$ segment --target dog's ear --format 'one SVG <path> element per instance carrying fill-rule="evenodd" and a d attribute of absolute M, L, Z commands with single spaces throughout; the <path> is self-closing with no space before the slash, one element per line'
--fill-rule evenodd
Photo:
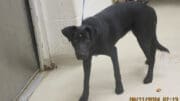
<path fill-rule="evenodd" d="M 75 26 L 71 26 L 67 27 L 61 30 L 61 31 L 63 34 L 63 35 L 67 37 L 69 41 L 71 41 L 73 37 L 74 33 L 77 29 L 77 27 Z"/>
<path fill-rule="evenodd" d="M 85 26 L 84 30 L 88 33 L 90 39 L 92 40 L 95 34 L 95 29 L 93 27 L 89 26 Z"/>

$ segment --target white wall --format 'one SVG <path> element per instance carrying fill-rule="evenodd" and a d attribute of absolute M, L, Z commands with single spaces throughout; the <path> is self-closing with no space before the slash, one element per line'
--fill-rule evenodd
<path fill-rule="evenodd" d="M 69 43 L 66 39 L 61 33 L 61 29 L 65 26 L 70 25 L 78 25 L 81 18 L 81 16 L 79 16 L 81 13 L 81 5 L 76 6 L 78 5 L 76 4 L 82 4 L 82 0 L 77 0 L 71 1 L 73 0 L 41 0 L 43 13 L 44 13 L 44 22 L 46 29 L 47 39 L 49 47 L 50 55 L 53 57 L 61 55 L 72 55 L 73 51 L 72 52 L 72 48 Z"/>
<path fill-rule="evenodd" d="M 102 10 L 112 4 L 112 0 L 86 0 L 85 7 L 85 17 L 93 16 L 94 15 Z"/>
<path fill-rule="evenodd" d="M 44 58 L 48 60 L 49 56 L 48 54 L 50 53 L 50 57 L 51 57 L 54 59 L 65 56 L 74 56 L 74 51 L 71 45 L 66 38 L 62 35 L 61 30 L 63 28 L 66 26 L 73 25 L 80 25 L 81 23 L 82 10 L 83 0 L 33 0 L 33 2 L 36 7 L 34 8 L 35 10 L 35 16 L 37 16 L 36 20 L 35 21 L 34 19 L 35 23 L 39 24 L 39 29 L 38 33 L 42 35 L 43 36 L 38 36 L 40 37 L 42 42 L 40 43 L 40 47 L 42 44 Z M 91 16 L 100 11 L 111 4 L 113 2 L 110 0 L 85 0 L 85 17 Z M 34 25 L 37 27 L 38 27 L 38 26 Z"/>

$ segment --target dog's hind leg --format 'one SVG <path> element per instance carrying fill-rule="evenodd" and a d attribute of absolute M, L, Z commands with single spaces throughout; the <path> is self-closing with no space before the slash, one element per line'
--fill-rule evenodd
<path fill-rule="evenodd" d="M 144 53 L 147 58 L 147 62 L 149 66 L 148 68 L 148 72 L 144 80 L 144 83 L 151 83 L 153 79 L 153 74 L 155 59 L 156 47 L 154 41 L 150 39 L 151 40 L 144 39 L 140 40 L 142 39 L 138 39 L 138 41 Z"/>
<path fill-rule="evenodd" d="M 151 31 L 155 31 L 153 30 L 148 30 L 142 29 L 142 31 L 136 31 L 134 30 L 133 32 L 137 38 L 139 44 L 145 55 L 147 59 L 146 61 L 148 65 L 149 65 L 147 74 L 144 80 L 145 85 L 147 83 L 151 83 L 153 79 L 153 74 L 155 59 L 156 50 L 157 48 L 156 49 L 155 37 L 155 33 Z"/>
<path fill-rule="evenodd" d="M 110 55 L 113 65 L 114 73 L 116 87 L 115 90 L 116 94 L 120 94 L 123 93 L 124 89 L 123 91 L 123 87 L 121 77 L 119 66 L 118 57 L 117 50 L 115 46 L 111 51 L 109 55 Z"/>
<path fill-rule="evenodd" d="M 85 60 L 83 60 L 83 64 L 84 74 L 84 86 L 82 95 L 79 101 L 88 101 L 89 91 L 89 82 L 90 78 L 91 66 L 91 61 L 92 57 L 89 58 Z"/>
<path fill-rule="evenodd" d="M 153 73 L 155 61 L 156 52 L 156 48 L 154 44 L 156 43 L 152 42 L 150 52 L 150 56 L 148 60 L 149 65 L 148 63 L 149 67 L 148 68 L 148 72 L 144 80 L 145 85 L 147 83 L 151 83 L 153 79 Z"/>

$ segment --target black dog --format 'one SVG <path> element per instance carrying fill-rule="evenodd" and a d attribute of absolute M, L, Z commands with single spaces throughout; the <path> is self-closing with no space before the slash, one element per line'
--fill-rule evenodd
<path fill-rule="evenodd" d="M 99 55 L 101 54 L 110 56 L 113 64 L 116 87 L 115 91 L 118 95 L 119 94 L 123 92 L 123 87 L 121 79 L 117 54 L 117 50 L 115 46 L 116 42 L 121 38 L 129 31 L 131 30 L 133 32 L 137 39 L 139 44 L 143 51 L 147 59 L 146 62 L 149 66 L 147 74 L 144 80 L 144 84 L 151 83 L 153 79 L 153 71 L 155 59 L 155 54 L 157 49 L 158 49 L 162 51 L 170 52 L 166 48 L 159 44 L 158 40 L 157 42 L 156 31 L 157 17 L 154 9 L 150 7 L 145 4 L 139 2 L 135 2 L 131 1 L 133 2 L 119 3 L 115 4 L 105 9 L 101 12 L 92 17 L 88 18 L 83 21 L 81 26 L 70 26 L 63 29 L 62 32 L 68 39 L 70 41 L 71 41 L 73 47 L 74 47 L 77 59 L 83 60 L 84 76 L 84 88 L 83 93 L 80 99 L 80 101 L 86 101 L 88 100 L 89 90 L 89 81 L 91 66 L 91 60 L 93 55 Z"/>

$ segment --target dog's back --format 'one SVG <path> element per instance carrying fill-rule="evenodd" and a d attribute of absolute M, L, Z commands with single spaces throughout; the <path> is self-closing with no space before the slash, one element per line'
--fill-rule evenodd
<path fill-rule="evenodd" d="M 99 25 L 97 29 L 102 31 L 104 31 L 99 33 L 103 34 L 108 37 L 109 34 L 111 34 L 110 37 L 113 37 L 117 39 L 111 39 L 115 42 L 112 43 L 115 44 L 117 40 L 123 36 L 130 30 L 131 30 L 134 24 L 138 23 L 138 24 L 142 22 L 142 25 L 144 22 L 149 23 L 156 23 L 157 21 L 157 19 L 156 14 L 154 9 L 147 5 L 139 2 L 127 2 L 123 3 L 117 3 L 105 9 L 99 13 L 94 16 L 83 21 L 83 23 L 89 23 L 89 21 L 87 20 L 93 19 L 97 21 Z M 91 21 L 90 21 L 91 23 L 93 22 Z"/>

